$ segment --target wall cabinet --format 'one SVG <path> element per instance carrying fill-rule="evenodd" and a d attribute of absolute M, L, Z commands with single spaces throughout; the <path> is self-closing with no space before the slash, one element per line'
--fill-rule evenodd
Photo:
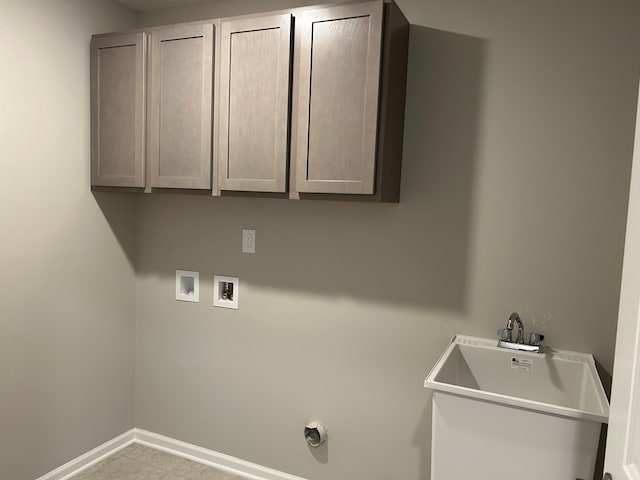
<path fill-rule="evenodd" d="M 297 19 L 296 28 L 298 33 L 296 47 L 299 57 L 297 73 L 298 85 L 295 99 L 297 110 L 296 121 L 297 131 L 293 149 L 296 166 L 295 189 L 300 192 L 364 194 L 373 194 L 376 159 L 376 143 L 383 18 L 383 3 L 378 1 L 306 11 Z"/>
<path fill-rule="evenodd" d="M 146 49 L 147 35 L 143 32 L 103 37 L 95 37 L 91 44 L 91 184 L 96 186 L 143 187 L 145 179 L 145 101 Z"/>
<path fill-rule="evenodd" d="M 220 190 L 271 192 L 286 193 L 287 185 L 289 114 L 292 18 L 291 14 L 224 20 L 221 25 L 219 64 L 218 105 L 219 111 L 216 141 L 218 186 Z"/>
<path fill-rule="evenodd" d="M 100 186 L 205 189 L 216 195 L 227 192 L 261 192 L 294 198 L 332 198 L 398 202 L 399 195 L 408 41 L 408 22 L 395 3 L 375 0 L 327 7 L 307 7 L 270 14 L 247 16 L 150 29 L 144 32 L 94 36 L 92 43 L 92 185 Z"/>
<path fill-rule="evenodd" d="M 399 202 L 408 48 L 409 25 L 405 17 L 394 2 L 373 1 L 304 11 L 296 20 L 296 30 L 292 138 L 292 167 L 290 197 L 295 198 L 325 198 L 393 202 Z"/>
<path fill-rule="evenodd" d="M 211 137 L 213 66 L 213 24 L 198 24 L 157 29 L 151 31 L 93 37 L 91 50 L 92 160 L 92 185 L 112 187 L 141 187 L 211 189 Z"/>
<path fill-rule="evenodd" d="M 149 187 L 167 188 L 211 189 L 211 151 L 213 60 L 213 24 L 186 25 L 152 31 L 150 45 L 150 65 L 148 105 L 148 145 Z"/>

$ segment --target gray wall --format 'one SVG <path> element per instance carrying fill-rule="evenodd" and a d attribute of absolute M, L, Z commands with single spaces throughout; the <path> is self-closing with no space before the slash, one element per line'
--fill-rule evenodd
<path fill-rule="evenodd" d="M 412 24 L 401 204 L 395 205 L 158 195 L 141 198 L 137 228 L 138 294 L 135 425 L 314 480 L 387 478 L 424 479 L 429 478 L 430 396 L 422 381 L 454 332 L 492 337 L 513 309 L 521 313 L 527 329 L 545 333 L 550 346 L 593 353 L 609 373 L 612 367 L 638 78 L 640 4 L 636 2 L 552 1 L 531 2 L 456 0 L 397 0 Z M 251 11 L 249 2 L 212 3 L 139 15 L 139 25 L 161 24 Z M 212 309 L 212 274 L 241 277 L 240 310 Z M 200 270 L 202 291 L 199 305 L 174 301 L 174 270 Z M 301 435 L 306 420 L 321 418 L 331 431 L 327 447 L 310 452 Z M 257 228 L 257 254 L 240 254 L 242 227 Z M 253 2 L 256 10 L 292 6 L 293 2 Z"/>
<path fill-rule="evenodd" d="M 89 42 L 91 33 L 127 28 L 134 24 L 135 14 L 111 1 L 91 0 L 20 1 L 2 0 L 0 18 L 0 198 L 0 263 L 3 267 L 0 288 L 0 478 L 10 480 L 32 480 L 133 426 L 133 356 L 135 325 L 135 270 L 131 260 L 135 244 L 134 204 L 118 195 L 106 197 L 97 203 L 89 188 Z"/>
<path fill-rule="evenodd" d="M 0 66 L 0 188 L 3 278 L 0 291 L 0 479 L 31 480 L 134 425 L 314 480 L 387 478 L 428 479 L 431 398 L 421 382 L 453 333 L 492 336 L 512 309 L 521 312 L 527 327 L 545 333 L 551 346 L 591 352 L 611 372 L 638 76 L 640 5 L 632 1 L 494 2 L 398 0 L 412 25 L 402 199 L 399 206 L 151 194 L 137 200 L 114 194 L 91 194 L 89 187 L 89 82 L 87 73 L 89 34 L 132 26 L 133 14 L 108 1 L 3 1 L 0 22 Z M 138 15 L 138 25 L 173 22 L 298 5 L 306 1 L 226 2 Z M 240 311 L 211 308 L 213 273 L 241 278 Z M 174 269 L 201 271 L 201 304 L 174 301 Z M 302 439 L 302 425 L 313 417 L 327 422 L 331 441 L 317 452 L 308 449 Z M 240 254 L 241 228 L 257 228 L 257 254 Z M 135 420 L 133 416 L 134 318 L 137 318 Z"/>

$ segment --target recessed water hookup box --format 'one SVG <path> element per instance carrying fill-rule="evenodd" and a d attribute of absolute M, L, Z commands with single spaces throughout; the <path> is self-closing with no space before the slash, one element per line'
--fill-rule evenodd
<path fill-rule="evenodd" d="M 239 289 L 239 279 L 235 277 L 220 276 L 216 275 L 214 277 L 214 285 L 213 306 L 234 309 L 238 309 Z"/>
<path fill-rule="evenodd" d="M 199 302 L 199 272 L 190 271 L 176 270 L 176 279 L 175 283 L 176 293 L 176 300 L 194 302 Z"/>

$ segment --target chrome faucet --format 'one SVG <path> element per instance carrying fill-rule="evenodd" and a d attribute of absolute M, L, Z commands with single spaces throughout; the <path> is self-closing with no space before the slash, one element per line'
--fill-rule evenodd
<path fill-rule="evenodd" d="M 521 350 L 538 353 L 542 351 L 541 341 L 544 339 L 544 335 L 531 332 L 529 344 L 526 344 L 524 338 L 524 328 L 522 320 L 517 312 L 512 312 L 508 319 L 506 327 L 497 331 L 500 336 L 498 343 L 498 347 L 501 347 L 516 350 Z M 512 334 L 514 325 L 514 321 L 517 324 L 518 332 L 515 342 L 512 339 Z"/>
<path fill-rule="evenodd" d="M 507 323 L 506 328 L 502 330 L 501 339 L 512 343 L 512 336 L 513 326 L 514 322 L 518 325 L 518 332 L 517 337 L 515 343 L 520 344 L 524 344 L 524 329 L 522 320 L 517 312 L 513 312 L 509 317 Z"/>

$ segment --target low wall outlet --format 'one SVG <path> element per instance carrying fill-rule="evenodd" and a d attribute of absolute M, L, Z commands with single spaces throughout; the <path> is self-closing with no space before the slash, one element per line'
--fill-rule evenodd
<path fill-rule="evenodd" d="M 214 286 L 213 305 L 216 307 L 228 308 L 233 309 L 238 309 L 239 291 L 239 279 L 235 277 L 220 276 L 216 275 L 214 277 Z"/>
<path fill-rule="evenodd" d="M 190 271 L 176 270 L 176 300 L 180 301 L 199 302 L 199 272 Z"/>

